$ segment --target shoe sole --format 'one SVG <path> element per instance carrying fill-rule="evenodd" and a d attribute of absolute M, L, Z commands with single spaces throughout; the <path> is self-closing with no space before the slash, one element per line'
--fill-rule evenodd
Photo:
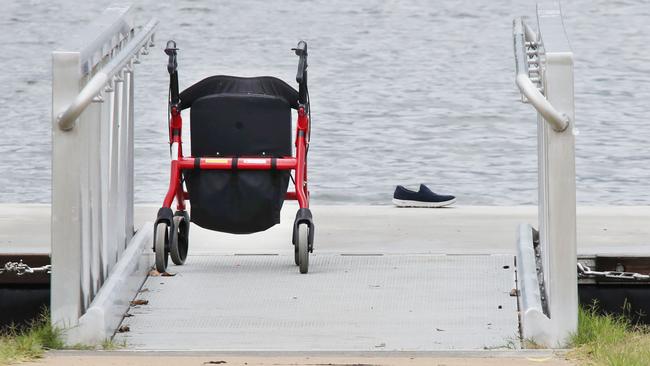
<path fill-rule="evenodd" d="M 408 200 L 401 200 L 393 198 L 392 202 L 395 206 L 400 207 L 408 207 L 431 208 L 436 208 L 445 207 L 450 205 L 456 202 L 455 198 L 447 201 L 435 202 L 428 202 Z"/>

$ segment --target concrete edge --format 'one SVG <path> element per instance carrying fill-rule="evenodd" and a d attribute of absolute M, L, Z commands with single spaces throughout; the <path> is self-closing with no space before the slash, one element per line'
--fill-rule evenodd
<path fill-rule="evenodd" d="M 549 327 L 551 326 L 550 319 L 544 314 L 536 265 L 535 253 L 533 240 L 533 227 L 528 224 L 520 224 L 518 228 L 516 255 L 516 262 L 517 280 L 520 293 L 518 297 L 520 316 L 522 339 L 525 341 L 531 341 L 545 345 L 550 344 L 551 336 Z"/>
<path fill-rule="evenodd" d="M 80 317 L 78 325 L 65 331 L 66 343 L 71 344 L 97 345 L 114 335 L 130 305 L 130 301 L 135 298 L 144 282 L 153 264 L 153 255 L 150 249 L 153 233 L 153 222 L 146 222 L 135 234 L 108 277 L 91 303 L 85 314 Z"/>
<path fill-rule="evenodd" d="M 520 291 L 520 295 L 518 298 L 520 303 L 520 307 L 523 313 L 533 309 L 543 312 L 540 290 L 536 268 L 536 264 L 533 237 L 533 229 L 531 225 L 527 224 L 520 224 L 518 228 L 516 255 L 516 259 L 517 279 L 519 283 Z"/>

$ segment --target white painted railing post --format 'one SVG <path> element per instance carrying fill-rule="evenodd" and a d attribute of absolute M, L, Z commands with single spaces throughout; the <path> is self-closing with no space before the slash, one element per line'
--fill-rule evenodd
<path fill-rule="evenodd" d="M 541 252 L 544 259 L 544 274 L 548 299 L 548 310 L 556 330 L 559 343 L 565 343 L 571 333 L 576 331 L 578 306 L 576 262 L 577 263 L 575 145 L 574 81 L 573 68 L 573 55 L 566 36 L 559 4 L 552 6 L 545 4 L 538 4 L 538 23 L 544 49 L 545 66 L 542 70 L 542 77 L 545 94 L 550 103 L 569 118 L 569 124 L 566 130 L 560 133 L 552 129 L 542 117 L 538 117 L 538 137 L 540 173 L 539 211 Z"/>
<path fill-rule="evenodd" d="M 149 243 L 153 228 L 146 225 L 134 239 L 133 213 L 134 85 L 133 62 L 151 46 L 157 21 L 153 20 L 137 29 L 130 6 L 112 6 L 85 30 L 70 51 L 53 52 L 52 117 L 52 241 L 51 313 L 53 325 L 67 329 L 67 343 L 98 343 L 111 335 L 128 306 L 128 302 L 144 279 L 151 262 L 151 255 L 142 251 L 143 243 Z"/>
<path fill-rule="evenodd" d="M 79 92 L 81 81 L 80 52 L 53 52 L 52 87 L 53 122 L 52 127 L 52 189 L 51 238 L 52 248 L 51 261 L 53 269 L 51 276 L 51 314 L 53 323 L 66 327 L 75 326 L 82 313 L 81 274 L 81 258 L 82 236 L 80 184 L 81 176 L 81 162 L 77 144 L 80 139 L 81 132 L 77 129 L 70 131 L 61 130 L 56 121 L 57 113 L 71 103 Z"/>
<path fill-rule="evenodd" d="M 545 3 L 537 5 L 538 35 L 531 35 L 525 24 L 519 25 L 515 19 L 515 51 L 518 63 L 517 84 L 526 98 L 538 111 L 538 144 L 539 232 L 537 242 L 533 242 L 534 235 L 526 235 L 533 229 L 525 224 L 519 231 L 517 264 L 519 284 L 521 292 L 520 302 L 523 337 L 551 347 L 563 347 L 577 328 L 578 298 L 576 265 L 577 261 L 575 159 L 575 132 L 573 57 L 565 32 L 559 3 Z M 543 94 L 543 100 L 522 81 L 527 78 L 537 83 Z"/>

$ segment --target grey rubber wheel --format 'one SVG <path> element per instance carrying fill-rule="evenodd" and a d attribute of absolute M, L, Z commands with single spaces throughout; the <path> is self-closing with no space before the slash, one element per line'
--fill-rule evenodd
<path fill-rule="evenodd" d="M 308 272 L 309 262 L 308 236 L 309 230 L 308 225 L 304 224 L 300 224 L 298 227 L 298 233 L 297 250 L 298 254 L 299 264 L 300 273 L 304 274 Z"/>
<path fill-rule="evenodd" d="M 297 243 L 295 244 L 294 245 L 294 261 L 297 266 L 300 264 L 300 259 L 298 245 Z"/>
<path fill-rule="evenodd" d="M 165 273 L 168 264 L 169 232 L 169 228 L 167 224 L 163 222 L 157 224 L 154 234 L 154 240 L 155 260 L 156 270 L 161 273 Z"/>
<path fill-rule="evenodd" d="M 188 250 L 188 237 L 189 231 L 188 224 L 183 216 L 174 216 L 174 229 L 171 233 L 170 244 L 170 255 L 174 264 L 179 265 L 183 265 L 186 261 Z"/>

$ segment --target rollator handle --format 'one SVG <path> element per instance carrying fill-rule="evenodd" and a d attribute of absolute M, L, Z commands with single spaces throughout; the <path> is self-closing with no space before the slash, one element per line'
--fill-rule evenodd
<path fill-rule="evenodd" d="M 296 81 L 301 84 L 305 78 L 305 74 L 307 67 L 307 43 L 301 40 L 298 44 L 297 47 L 292 49 L 299 58 L 299 62 L 298 69 L 296 77 Z"/>
<path fill-rule="evenodd" d="M 180 101 L 178 94 L 178 63 L 176 60 L 176 54 L 178 50 L 176 47 L 176 42 L 170 39 L 167 43 L 167 45 L 165 48 L 165 53 L 169 56 L 169 60 L 167 63 L 167 70 L 169 73 L 169 102 L 170 106 L 176 106 Z"/>
<path fill-rule="evenodd" d="M 177 59 L 176 59 L 178 47 L 177 49 L 175 41 L 171 40 L 169 40 L 166 45 L 166 47 L 164 51 L 169 57 L 167 68 L 170 75 L 171 74 L 177 70 Z"/>
<path fill-rule="evenodd" d="M 297 47 L 292 49 L 299 58 L 298 71 L 297 70 L 296 80 L 299 85 L 299 102 L 303 104 L 307 103 L 308 96 L 307 87 L 307 70 L 308 66 L 307 59 L 308 54 L 307 49 L 307 42 L 300 40 Z"/>
<path fill-rule="evenodd" d="M 167 68 L 170 76 L 170 106 L 174 106 L 178 105 L 180 101 L 179 96 L 178 76 L 177 69 L 177 51 L 176 42 L 172 40 L 169 40 L 166 45 L 164 52 L 169 56 Z"/>

